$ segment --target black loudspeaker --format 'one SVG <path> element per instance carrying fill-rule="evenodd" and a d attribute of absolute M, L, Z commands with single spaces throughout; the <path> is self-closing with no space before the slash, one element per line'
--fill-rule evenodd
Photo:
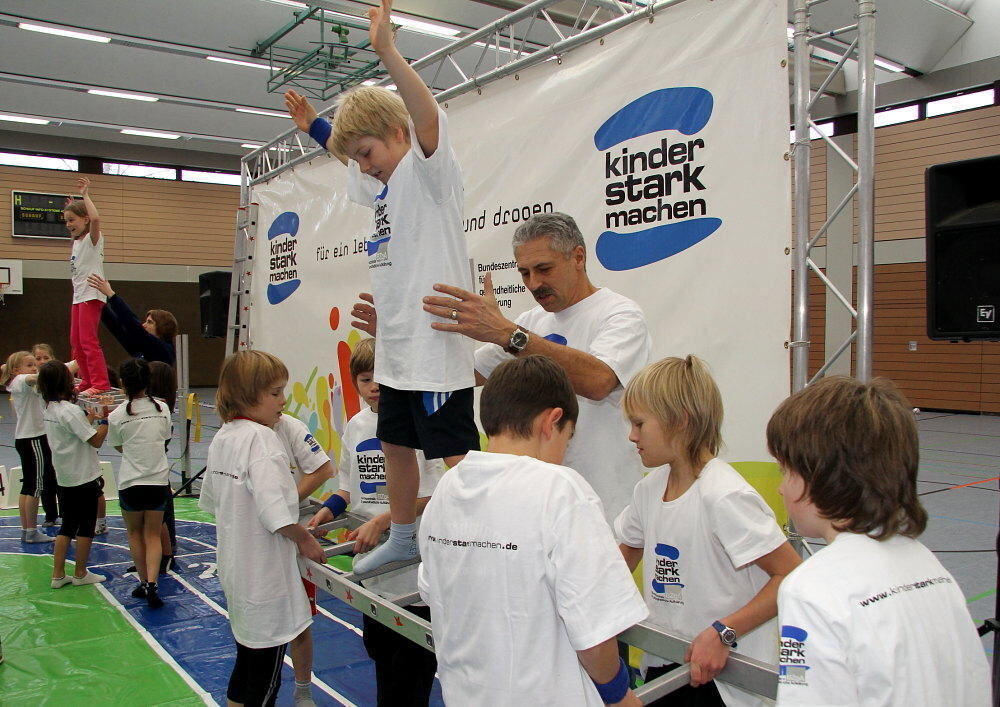
<path fill-rule="evenodd" d="M 231 282 L 231 273 L 224 271 L 205 272 L 199 275 L 200 299 L 200 315 L 202 336 L 206 338 L 226 337 L 228 321 L 228 310 L 230 298 Z"/>
<path fill-rule="evenodd" d="M 1000 155 L 932 166 L 927 168 L 925 177 L 927 296 L 927 330 L 929 338 L 940 340 L 1000 340 L 1000 168 Z"/>

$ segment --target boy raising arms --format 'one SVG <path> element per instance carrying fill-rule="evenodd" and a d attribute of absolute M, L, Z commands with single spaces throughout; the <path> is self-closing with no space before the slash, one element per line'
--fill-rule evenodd
<path fill-rule="evenodd" d="M 390 18 L 391 0 L 383 0 L 380 8 L 369 9 L 371 45 L 397 85 L 399 95 L 378 87 L 358 87 L 344 94 L 338 102 L 332 125 L 318 116 L 307 100 L 293 91 L 286 93 L 286 105 L 295 123 L 349 167 L 349 198 L 375 210 L 375 226 L 367 248 L 374 298 L 379 307 L 375 378 L 381 391 L 377 433 L 385 455 L 391 520 L 389 541 L 355 563 L 355 571 L 361 575 L 389 562 L 416 556 L 415 525 L 419 475 L 415 450 L 421 449 L 427 459 L 442 459 L 452 467 L 471 449 L 478 449 L 478 435 L 473 414 L 474 354 L 471 340 L 458 334 L 436 331 L 429 325 L 438 318 L 423 311 L 421 299 L 438 282 L 473 289 L 463 225 L 463 192 L 461 172 L 448 139 L 447 118 L 422 80 L 395 48 Z"/>
<path fill-rule="evenodd" d="M 481 420 L 490 440 L 490 452 L 474 451 L 443 476 L 425 510 L 419 538 L 422 561 L 418 571 L 419 589 L 432 611 L 439 675 L 446 705 L 564 705 L 641 704 L 629 688 L 628 673 L 618 654 L 616 635 L 649 615 L 605 521 L 601 501 L 579 473 L 560 465 L 579 413 L 576 396 L 563 369 L 551 359 L 535 355 L 503 362 L 485 383 L 481 400 Z"/>
<path fill-rule="evenodd" d="M 985 707 L 990 704 L 989 668 L 960 587 L 931 551 L 915 539 L 926 528 L 927 514 L 917 498 L 916 483 L 919 454 L 917 431 L 910 406 L 890 381 L 880 378 L 868 383 L 840 376 L 828 377 L 791 396 L 779 406 L 766 427 L 769 450 L 785 471 L 780 490 L 796 530 L 806 537 L 823 537 L 828 545 L 791 572 L 778 589 L 778 615 L 781 626 L 778 705 L 881 705 Z"/>

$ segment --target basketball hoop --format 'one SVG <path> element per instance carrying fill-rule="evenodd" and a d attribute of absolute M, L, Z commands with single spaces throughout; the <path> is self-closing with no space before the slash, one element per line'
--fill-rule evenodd
<path fill-rule="evenodd" d="M 0 306 L 5 306 L 4 296 L 9 289 L 10 286 L 9 283 L 0 283 Z"/>

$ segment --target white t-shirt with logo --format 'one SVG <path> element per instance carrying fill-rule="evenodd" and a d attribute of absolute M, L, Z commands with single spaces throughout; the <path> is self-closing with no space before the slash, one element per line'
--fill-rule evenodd
<path fill-rule="evenodd" d="M 604 518 L 601 502 L 587 482 L 572 469 L 521 456 L 473 451 L 444 475 L 424 513 L 419 539 L 422 562 L 419 569 L 419 590 L 431 608 L 440 679 L 446 704 L 484 707 L 518 705 L 603 705 L 593 682 L 581 665 L 575 651 L 591 648 L 645 619 L 648 613 Z"/>
<path fill-rule="evenodd" d="M 340 489 L 350 493 L 352 512 L 370 519 L 389 511 L 388 495 L 386 491 L 385 462 L 380 441 L 376 438 L 377 415 L 370 407 L 365 407 L 350 419 L 345 429 L 340 461 Z M 364 586 L 386 597 L 398 596 L 416 591 L 416 567 L 409 567 L 364 581 Z M 415 450 L 420 476 L 418 498 L 431 496 L 445 470 L 443 460 L 427 460 L 421 450 Z"/>
<path fill-rule="evenodd" d="M 293 541 L 276 532 L 279 528 L 298 523 L 298 500 L 296 488 L 282 444 L 273 430 L 250 420 L 238 419 L 227 423 L 217 432 L 210 446 L 199 506 L 216 517 L 218 575 L 226 596 L 231 627 L 237 642 L 250 648 L 265 648 L 285 644 L 311 624 L 311 613 L 297 564 L 297 547 Z"/>
<path fill-rule="evenodd" d="M 8 383 L 7 388 L 10 393 L 10 402 L 16 416 L 15 431 L 15 439 L 24 439 L 38 437 L 45 434 L 44 422 L 43 417 L 45 404 L 34 383 L 28 381 L 32 374 L 21 374 L 16 376 Z"/>
<path fill-rule="evenodd" d="M 844 532 L 790 573 L 780 585 L 778 599 L 781 634 L 778 705 L 880 706 L 939 707 L 946 705 L 984 707 L 990 704 L 990 669 L 961 589 L 929 549 L 914 539 L 898 536 L 879 542 L 866 535 Z"/>
<path fill-rule="evenodd" d="M 473 340 L 456 333 L 434 331 L 430 323 L 444 321 L 422 310 L 422 297 L 435 294 L 433 286 L 439 282 L 472 291 L 473 283 L 463 224 L 464 202 L 462 174 L 449 140 L 447 116 L 438 108 L 439 133 L 438 147 L 430 157 L 425 157 L 410 123 L 411 147 L 394 170 L 387 186 L 361 171 L 355 161 L 349 161 L 348 198 L 375 211 L 375 229 L 367 244 L 374 299 L 378 312 L 374 380 L 397 389 L 442 392 L 474 387 Z"/>
<path fill-rule="evenodd" d="M 282 413 L 277 424 L 273 428 L 284 447 L 289 463 L 289 469 L 297 486 L 302 481 L 303 477 L 314 473 L 324 464 L 330 461 L 329 457 L 310 432 L 306 424 L 291 415 Z M 299 512 L 313 508 L 307 497 L 299 502 Z"/>
<path fill-rule="evenodd" d="M 734 468 L 717 458 L 707 463 L 691 487 L 676 500 L 662 501 L 670 471 L 668 466 L 651 471 L 635 488 L 632 502 L 613 523 L 620 543 L 643 550 L 643 590 L 652 621 L 691 640 L 713 623 L 746 605 L 769 580 L 768 574 L 752 563 L 787 541 L 767 503 Z M 777 662 L 777 624 L 773 619 L 737 639 L 737 652 L 773 665 Z M 716 681 L 721 696 L 730 705 L 767 705 L 760 697 Z M 645 653 L 642 667 L 664 665 L 666 661 Z"/>
<path fill-rule="evenodd" d="M 103 236 L 99 235 L 98 242 L 95 246 L 89 234 L 73 241 L 70 260 L 71 266 L 71 276 L 73 288 L 73 298 L 72 303 L 76 304 L 91 300 L 107 301 L 107 297 L 98 290 L 88 284 L 88 275 L 97 274 L 104 278 L 104 243 Z"/>
<path fill-rule="evenodd" d="M 171 436 L 172 422 L 169 407 L 164 401 L 158 399 L 159 409 L 146 397 L 134 399 L 130 407 L 132 415 L 127 414 L 128 403 L 120 404 L 108 417 L 109 429 L 106 442 L 113 447 L 122 447 L 122 458 L 116 480 L 119 490 L 138 485 L 164 486 L 168 484 L 169 467 L 164 444 Z"/>
<path fill-rule="evenodd" d="M 629 503 L 634 486 L 642 476 L 641 462 L 633 445 L 628 440 L 629 428 L 620 405 L 625 385 L 649 362 L 651 343 L 649 332 L 642 310 L 635 302 L 607 288 L 601 288 L 588 297 L 560 312 L 551 313 L 537 306 L 520 315 L 515 322 L 536 335 L 587 353 L 607 364 L 617 376 L 619 384 L 607 397 L 599 401 L 577 396 L 579 412 L 575 435 L 571 441 L 563 463 L 579 472 L 593 488 L 601 499 L 609 522 Z M 499 364 L 512 357 L 496 344 L 487 344 L 476 350 L 475 370 L 487 378 Z"/>
<path fill-rule="evenodd" d="M 83 410 L 74 404 L 64 400 L 51 402 L 46 405 L 43 416 L 45 432 L 50 449 L 58 486 L 65 487 L 80 486 L 101 476 L 97 450 L 87 442 L 96 433 Z"/>

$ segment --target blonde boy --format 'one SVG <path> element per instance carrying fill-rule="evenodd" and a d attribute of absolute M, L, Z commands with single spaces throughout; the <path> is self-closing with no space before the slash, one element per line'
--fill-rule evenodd
<path fill-rule="evenodd" d="M 376 87 L 360 87 L 345 94 L 338 102 L 332 125 L 321 118 L 304 97 L 290 90 L 285 101 L 294 122 L 349 167 L 349 198 L 375 211 L 374 228 L 366 246 L 374 296 L 379 308 L 375 375 L 381 394 L 377 434 L 386 458 L 391 523 L 389 541 L 355 563 L 355 570 L 362 574 L 388 562 L 416 556 L 415 525 L 419 475 L 415 451 L 420 448 L 428 459 L 443 458 L 450 467 L 460 461 L 469 449 L 478 449 L 478 434 L 473 417 L 474 355 L 471 339 L 456 334 L 436 331 L 430 326 L 437 318 L 423 311 L 421 297 L 440 283 L 473 289 L 463 225 L 463 192 L 461 172 L 449 142 L 447 119 L 427 87 L 394 46 L 390 18 L 391 0 L 383 0 L 380 8 L 369 10 L 371 44 L 398 87 L 398 94 Z"/>
<path fill-rule="evenodd" d="M 897 705 L 936 707 L 942 705 L 985 706 L 990 704 L 989 668 L 960 587 L 931 552 L 916 540 L 928 521 L 916 491 L 919 448 L 917 431 L 910 406 L 890 381 L 878 378 L 868 383 L 840 376 L 828 377 L 788 398 L 773 415 L 767 426 L 768 447 L 785 471 L 780 491 L 797 530 L 807 537 L 823 537 L 828 545 L 787 576 L 779 590 L 778 609 L 781 632 L 778 705 Z"/>

